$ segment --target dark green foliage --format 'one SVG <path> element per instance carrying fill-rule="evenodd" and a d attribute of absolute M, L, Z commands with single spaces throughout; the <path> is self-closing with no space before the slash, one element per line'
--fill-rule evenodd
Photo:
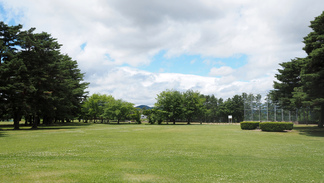
<path fill-rule="evenodd" d="M 112 114 L 107 115 L 104 115 L 105 108 L 109 105 L 113 103 L 116 100 L 110 95 L 100 94 L 96 94 L 96 93 L 89 97 L 88 96 L 84 102 L 83 100 L 82 108 L 80 116 L 83 119 L 97 121 L 95 120 L 101 119 L 101 122 L 103 122 L 103 118 L 109 119 L 113 119 Z"/>
<path fill-rule="evenodd" d="M 143 109 L 143 114 L 147 116 L 148 121 L 150 124 L 154 124 L 155 122 L 153 111 L 153 109 L 145 109 L 144 111 Z"/>
<path fill-rule="evenodd" d="M 213 95 L 205 95 L 201 94 L 197 91 L 188 90 L 184 92 L 182 92 L 171 90 L 167 90 L 158 94 L 157 101 L 155 104 L 155 108 L 163 112 L 159 116 L 175 123 L 175 121 L 185 121 L 189 124 L 194 121 L 207 122 L 228 122 L 228 115 L 233 115 L 233 122 L 238 122 L 243 121 L 244 115 L 244 94 L 240 95 L 236 95 L 232 98 L 228 98 L 225 102 L 222 98 L 217 98 Z"/>
<path fill-rule="evenodd" d="M 291 122 L 263 122 L 259 124 L 261 130 L 264 131 L 275 132 L 279 132 L 287 130 L 292 130 L 293 128 L 293 123 Z"/>
<path fill-rule="evenodd" d="M 187 90 L 186 92 L 182 93 L 182 98 L 183 98 L 182 102 L 183 108 L 183 115 L 185 119 L 186 119 L 188 124 L 195 118 L 202 114 L 203 110 L 203 104 L 205 100 L 200 94 L 199 92 L 195 92 L 192 90 Z"/>
<path fill-rule="evenodd" d="M 132 118 L 135 119 L 136 123 L 137 124 L 141 124 L 142 123 L 141 118 L 141 114 L 139 110 L 137 109 L 135 110 L 134 111 Z"/>
<path fill-rule="evenodd" d="M 293 96 L 295 91 L 295 88 L 301 87 L 302 85 L 301 81 L 300 74 L 304 61 L 302 58 L 297 58 L 287 62 L 281 63 L 280 66 L 284 69 L 278 69 L 278 70 L 280 74 L 276 74 L 276 79 L 281 82 L 274 81 L 274 89 L 276 90 L 271 91 L 271 96 L 273 101 L 277 103 L 280 103 L 282 107 L 289 109 L 294 109 L 303 106 L 302 102 L 300 100 L 296 100 Z"/>
<path fill-rule="evenodd" d="M 299 58 L 295 59 L 290 62 L 279 64 L 284 68 L 278 70 L 280 74 L 275 75 L 279 82 L 274 82 L 274 89 L 271 93 L 274 100 L 284 107 L 288 108 L 295 107 L 299 108 L 302 107 L 307 107 L 320 106 L 320 118 L 318 121 L 318 126 L 323 128 L 324 118 L 324 64 L 323 60 L 324 56 L 324 33 L 323 29 L 324 21 L 324 11 L 320 16 L 316 17 L 314 21 L 311 21 L 310 27 L 313 31 L 308 34 L 304 39 L 305 47 L 302 49 L 307 53 L 307 57 L 303 58 Z"/>
<path fill-rule="evenodd" d="M 113 100 L 109 103 L 107 103 L 103 106 L 104 108 L 104 112 L 103 116 L 109 119 L 116 119 L 118 124 L 120 123 L 120 120 L 123 120 L 129 117 L 130 117 L 131 113 L 135 110 L 134 105 L 134 104 L 119 99 L 117 100 Z"/>
<path fill-rule="evenodd" d="M 161 110 L 155 109 L 148 109 L 143 111 L 143 114 L 147 116 L 148 120 L 149 123 L 151 124 L 155 124 L 157 122 L 159 124 L 160 124 L 164 121 L 165 117 L 166 115 L 167 117 L 167 112 Z"/>
<path fill-rule="evenodd" d="M 229 114 L 233 116 L 233 122 L 238 122 L 243 121 L 244 113 L 244 102 L 243 93 L 242 96 L 236 95 L 231 98 L 228 98 L 224 103 L 226 110 L 227 108 L 227 113 L 225 113 L 223 114 L 225 119 L 227 119 Z"/>
<path fill-rule="evenodd" d="M 204 121 L 207 122 L 214 122 L 219 121 L 219 100 L 221 99 L 217 99 L 214 95 L 203 95 L 204 99 L 205 97 L 204 108 Z"/>
<path fill-rule="evenodd" d="M 259 122 L 249 121 L 243 121 L 245 122 L 241 122 L 240 125 L 242 130 L 253 130 L 258 128 L 259 126 Z"/>
<path fill-rule="evenodd" d="M 154 116 L 152 115 L 153 116 L 149 116 L 148 119 L 149 124 L 155 124 L 156 120 Z"/>
<path fill-rule="evenodd" d="M 49 34 L 44 32 L 40 33 L 34 33 L 35 27 L 26 31 L 22 31 L 22 26 L 9 26 L 0 21 L 0 99 L 1 105 L 0 112 L 0 116 L 5 114 L 14 119 L 14 123 L 15 129 L 19 129 L 19 122 L 24 115 L 26 119 L 33 115 L 34 121 L 33 128 L 37 128 L 40 118 L 43 118 L 43 123 L 47 124 L 51 123 L 54 119 L 64 120 L 68 120 L 77 116 L 80 111 L 81 103 L 86 94 L 85 90 L 88 84 L 83 82 L 83 75 L 77 67 L 77 62 L 72 60 L 69 56 L 60 53 L 60 49 L 61 45 Z"/>
<path fill-rule="evenodd" d="M 157 95 L 157 102 L 155 103 L 155 107 L 159 110 L 165 111 L 165 118 L 166 118 L 173 122 L 173 124 L 175 124 L 176 120 L 181 118 L 183 115 L 183 98 L 181 92 L 173 90 L 166 90 Z"/>

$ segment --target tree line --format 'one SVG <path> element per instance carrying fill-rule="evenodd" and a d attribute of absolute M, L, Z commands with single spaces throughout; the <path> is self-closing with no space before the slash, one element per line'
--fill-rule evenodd
<path fill-rule="evenodd" d="M 217 98 L 213 95 L 204 95 L 199 93 L 198 91 L 188 90 L 184 92 L 180 92 L 175 90 L 166 90 L 157 95 L 157 101 L 155 105 L 156 110 L 154 115 L 157 116 L 157 119 L 161 118 L 170 121 L 174 123 L 177 121 L 186 121 L 189 125 L 191 121 L 210 122 L 226 122 L 228 119 L 228 115 L 233 115 L 233 121 L 238 122 L 243 121 L 244 115 L 243 110 L 244 106 L 243 99 L 245 94 L 240 95 L 236 95 L 231 98 L 225 100 L 221 98 Z"/>
<path fill-rule="evenodd" d="M 134 119 L 137 123 L 141 123 L 141 114 L 139 110 L 140 109 L 135 108 L 133 103 L 128 102 L 121 99 L 115 99 L 113 96 L 104 94 L 94 94 L 89 97 L 83 102 L 81 112 L 79 116 L 79 120 L 87 123 L 87 122 L 91 120 L 95 123 L 97 122 L 102 123 L 109 123 L 109 120 L 117 120 L 118 125 L 119 124 L 121 120 L 130 119 Z"/>
<path fill-rule="evenodd" d="M 78 68 L 77 62 L 73 60 L 67 55 L 60 52 L 61 45 L 49 34 L 45 32 L 39 33 L 35 33 L 35 28 L 31 28 L 27 30 L 22 30 L 22 25 L 10 26 L 0 21 L 0 115 L 0 119 L 13 118 L 14 122 L 14 129 L 19 129 L 19 121 L 24 117 L 27 124 L 31 125 L 36 128 L 42 118 L 44 124 L 49 124 L 55 121 L 72 119 L 78 116 L 81 111 L 81 104 L 87 94 L 85 91 L 89 83 L 83 82 L 83 75 Z"/>
<path fill-rule="evenodd" d="M 244 101 L 248 96 L 247 94 L 237 95 L 224 101 L 222 98 L 217 98 L 213 95 L 204 95 L 197 91 L 189 90 L 182 92 L 175 90 L 166 90 L 157 95 L 156 102 L 152 109 L 143 109 L 135 108 L 133 104 L 120 99 L 116 100 L 111 95 L 99 94 L 94 94 L 87 98 L 83 103 L 80 117 L 85 123 L 89 120 L 102 123 L 107 122 L 109 123 L 109 120 L 115 120 L 119 123 L 120 120 L 134 120 L 138 123 L 141 123 L 140 115 L 144 114 L 152 125 L 156 122 L 161 123 L 164 121 L 169 122 L 185 121 L 189 124 L 194 121 L 197 122 L 226 122 L 230 113 L 233 117 L 233 122 L 239 122 L 244 120 Z"/>

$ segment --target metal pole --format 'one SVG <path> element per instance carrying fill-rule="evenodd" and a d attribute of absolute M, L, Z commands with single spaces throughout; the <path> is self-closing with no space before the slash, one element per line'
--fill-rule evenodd
<path fill-rule="evenodd" d="M 291 123 L 291 111 L 289 111 L 289 120 Z"/>
<path fill-rule="evenodd" d="M 259 121 L 261 121 L 261 104 L 259 107 Z"/>
<path fill-rule="evenodd" d="M 245 114 L 246 116 L 245 108 L 245 104 L 246 102 L 244 100 L 244 120 L 243 120 L 244 122 L 246 118 Z"/>
<path fill-rule="evenodd" d="M 252 120 L 250 121 L 253 121 L 253 103 L 251 98 L 251 116 Z"/>
<path fill-rule="evenodd" d="M 276 103 L 274 106 L 274 121 L 276 121 Z"/>
<path fill-rule="evenodd" d="M 269 107 L 268 104 L 269 106 L 269 101 L 267 101 L 267 121 L 269 121 Z"/>
<path fill-rule="evenodd" d="M 280 121 L 284 121 L 283 116 L 283 109 L 282 107 L 281 112 L 282 120 Z"/>

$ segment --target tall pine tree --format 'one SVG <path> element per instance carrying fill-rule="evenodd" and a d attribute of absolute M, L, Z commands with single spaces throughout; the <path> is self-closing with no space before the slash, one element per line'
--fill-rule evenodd
<path fill-rule="evenodd" d="M 21 31 L 22 26 L 8 26 L 2 22 L 0 24 L 0 56 L 1 60 L 0 71 L 0 98 L 1 106 L 6 106 L 1 108 L 0 114 L 14 118 L 14 123 L 15 129 L 19 129 L 19 122 L 22 116 L 34 116 L 33 128 L 37 128 L 41 118 L 43 118 L 43 122 L 47 124 L 51 122 L 55 119 L 68 120 L 77 116 L 80 111 L 82 101 L 86 94 L 85 90 L 88 84 L 83 82 L 83 75 L 77 67 L 77 62 L 72 60 L 69 56 L 60 53 L 60 49 L 61 45 L 49 34 L 44 32 L 40 33 L 34 33 L 35 27 L 25 31 Z"/>
<path fill-rule="evenodd" d="M 304 38 L 305 47 L 303 48 L 308 55 L 305 59 L 306 59 L 305 65 L 302 69 L 301 74 L 301 79 L 303 83 L 302 89 L 306 94 L 307 100 L 311 102 L 311 104 L 316 106 L 320 106 L 321 110 L 321 115 L 318 126 L 323 128 L 324 116 L 324 11 L 320 16 L 316 17 L 314 21 L 311 22 L 310 28 L 314 31 L 310 33 Z"/>
<path fill-rule="evenodd" d="M 324 11 L 320 16 L 316 17 L 314 21 L 311 21 L 310 27 L 313 31 L 308 34 L 304 39 L 305 46 L 304 49 L 308 56 L 305 58 L 299 58 L 295 59 L 290 62 L 279 64 L 284 68 L 279 70 L 279 74 L 275 76 L 279 82 L 274 82 L 274 89 L 271 93 L 275 100 L 281 104 L 286 107 L 291 107 L 293 106 L 298 108 L 304 105 L 311 106 L 319 106 L 321 113 L 320 118 L 318 124 L 319 127 L 323 127 L 324 117 L 324 48 Z"/>

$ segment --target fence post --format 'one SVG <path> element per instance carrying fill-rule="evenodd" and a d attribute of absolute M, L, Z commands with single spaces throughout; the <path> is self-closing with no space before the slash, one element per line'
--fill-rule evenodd
<path fill-rule="evenodd" d="M 276 121 L 276 105 L 274 105 L 274 121 Z"/>
<path fill-rule="evenodd" d="M 283 116 L 283 108 L 281 108 L 281 114 L 282 120 L 280 121 L 284 121 Z"/>
<path fill-rule="evenodd" d="M 289 120 L 291 123 L 291 111 L 289 111 Z"/>

